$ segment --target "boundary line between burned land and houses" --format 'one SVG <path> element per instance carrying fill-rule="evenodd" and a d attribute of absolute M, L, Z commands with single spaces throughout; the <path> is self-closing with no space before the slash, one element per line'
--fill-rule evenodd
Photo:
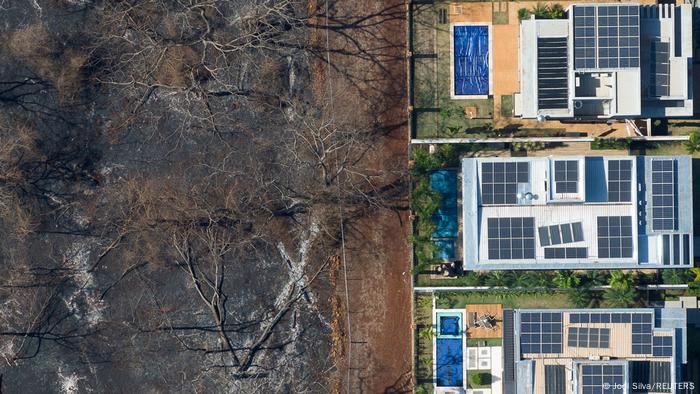
<path fill-rule="evenodd" d="M 562 288 L 540 287 L 514 287 L 496 286 L 492 287 L 484 286 L 417 286 L 413 288 L 415 293 L 428 293 L 451 292 L 458 292 L 462 291 L 469 292 L 487 292 L 491 291 L 502 292 L 548 291 L 573 291 L 582 288 Z M 639 290 L 682 290 L 690 288 L 687 284 L 662 284 L 660 285 L 644 285 L 634 286 Z M 612 288 L 609 284 L 602 286 L 596 286 L 588 288 L 588 290 L 601 291 Z"/>
<path fill-rule="evenodd" d="M 481 143 L 486 144 L 501 143 L 524 142 L 543 142 L 547 143 L 582 142 L 595 142 L 595 137 L 514 137 L 512 138 L 415 138 L 410 140 L 412 145 L 429 144 L 442 144 Z M 660 142 L 667 141 L 685 141 L 689 139 L 689 135 L 681 136 L 660 136 L 638 137 L 608 138 L 603 138 L 600 140 L 619 140 L 642 141 L 656 141 Z"/>

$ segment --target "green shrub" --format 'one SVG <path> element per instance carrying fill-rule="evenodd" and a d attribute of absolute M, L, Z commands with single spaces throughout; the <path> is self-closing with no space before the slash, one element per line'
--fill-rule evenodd
<path fill-rule="evenodd" d="M 628 150 L 631 143 L 631 139 L 627 138 L 623 139 L 613 138 L 595 138 L 593 142 L 591 142 L 591 149 L 596 150 L 610 149 L 621 150 Z"/>
<path fill-rule="evenodd" d="M 518 16 L 519 20 L 529 19 L 531 15 L 534 15 L 536 19 L 563 19 L 565 16 L 565 12 L 563 6 L 559 4 L 548 5 L 546 4 L 538 3 L 529 10 L 526 8 L 520 8 L 518 11 Z"/>
<path fill-rule="evenodd" d="M 549 7 L 549 14 L 551 19 L 563 19 L 565 15 L 565 12 L 561 4 L 554 4 Z"/>
<path fill-rule="evenodd" d="M 695 277 L 695 273 L 690 270 L 686 269 L 664 269 L 661 274 L 662 278 L 662 282 L 665 284 L 687 284 L 692 281 L 693 281 Z"/>
<path fill-rule="evenodd" d="M 639 303 L 639 293 L 633 288 L 613 288 L 605 290 L 603 298 L 605 302 L 605 306 L 611 308 L 627 308 L 635 306 Z"/>
<path fill-rule="evenodd" d="M 435 169 L 440 167 L 441 165 L 440 159 L 434 155 L 431 155 L 427 150 L 423 149 L 416 149 L 412 151 L 413 155 L 413 163 L 411 167 L 411 173 L 414 177 L 418 177 L 426 175 Z"/>
<path fill-rule="evenodd" d="M 700 151 L 700 133 L 697 132 L 699 131 L 694 131 L 689 134 L 689 139 L 685 141 L 683 141 L 683 145 L 686 149 L 689 154 L 692 154 L 698 151 Z"/>
<path fill-rule="evenodd" d="M 525 20 L 530 18 L 531 12 L 526 8 L 520 8 L 518 11 L 518 19 L 521 20 Z"/>
<path fill-rule="evenodd" d="M 490 384 L 491 382 L 491 375 L 488 373 L 479 372 L 481 373 L 475 373 L 470 376 L 470 383 L 471 383 L 473 387 L 482 387 Z"/>
<path fill-rule="evenodd" d="M 612 288 L 617 289 L 629 289 L 633 288 L 635 283 L 635 279 L 633 275 L 629 273 L 621 271 L 613 271 L 610 275 L 609 280 L 609 284 Z"/>
<path fill-rule="evenodd" d="M 528 141 L 524 142 L 513 142 L 511 145 L 511 149 L 514 151 L 536 151 L 545 149 L 546 146 L 544 142 L 538 141 Z"/>
<path fill-rule="evenodd" d="M 560 270 L 555 273 L 555 275 L 553 279 L 553 283 L 560 288 L 568 289 L 573 288 L 579 286 L 581 282 L 581 278 L 574 272 L 570 270 Z"/>

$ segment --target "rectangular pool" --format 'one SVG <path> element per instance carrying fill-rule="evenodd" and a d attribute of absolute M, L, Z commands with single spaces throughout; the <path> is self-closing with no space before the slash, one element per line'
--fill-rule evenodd
<path fill-rule="evenodd" d="M 462 386 L 463 382 L 463 345 L 462 338 L 436 338 L 436 376 L 437 386 L 446 387 L 455 387 Z"/>
<path fill-rule="evenodd" d="M 433 238 L 457 238 L 458 232 L 457 185 L 457 172 L 453 170 L 444 169 L 435 171 L 431 175 L 431 189 L 441 194 L 440 206 L 433 215 L 433 222 L 437 225 L 432 235 Z"/>
<path fill-rule="evenodd" d="M 454 83 L 454 92 L 455 96 L 464 96 L 489 95 L 489 31 L 488 26 L 480 25 L 453 25 Z"/>

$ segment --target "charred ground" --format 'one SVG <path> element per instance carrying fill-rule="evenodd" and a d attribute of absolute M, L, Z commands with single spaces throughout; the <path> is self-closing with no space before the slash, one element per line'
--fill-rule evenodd
<path fill-rule="evenodd" d="M 2 389 L 9 392 L 309 392 L 406 390 L 410 385 L 410 314 L 385 324 L 388 309 L 410 311 L 410 280 L 395 271 L 409 269 L 405 233 L 406 164 L 404 118 L 403 8 L 400 4 L 314 3 L 293 0 L 203 1 L 5 1 L 0 2 L 0 199 L 0 346 Z M 372 341 L 391 332 L 404 332 L 404 340 L 375 348 L 347 363 L 346 294 L 338 282 L 342 263 L 341 221 L 351 271 L 362 286 L 351 286 L 351 311 L 372 305 L 373 314 L 357 314 L 356 334 Z M 365 371 L 347 381 L 346 370 L 363 364 Z M 404 355 L 393 360 L 389 356 L 403 345 Z"/>

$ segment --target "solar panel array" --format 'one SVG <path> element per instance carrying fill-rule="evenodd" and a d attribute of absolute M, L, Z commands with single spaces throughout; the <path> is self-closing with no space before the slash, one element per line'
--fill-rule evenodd
<path fill-rule="evenodd" d="M 655 97 L 668 96 L 670 91 L 669 85 L 670 69 L 670 44 L 661 42 L 657 40 L 652 40 L 650 46 L 650 56 L 651 58 L 649 70 L 649 78 L 651 79 L 649 85 L 650 90 L 648 95 Z"/>
<path fill-rule="evenodd" d="M 672 351 L 673 337 L 669 336 L 654 336 L 652 342 L 652 355 L 656 357 L 668 357 L 672 356 Z"/>
<path fill-rule="evenodd" d="M 562 352 L 562 313 L 550 312 L 526 312 L 520 314 L 521 319 L 520 322 L 520 340 L 521 354 L 529 353 L 552 354 L 558 354 Z"/>
<path fill-rule="evenodd" d="M 570 327 L 568 333 L 568 346 L 572 347 L 591 348 L 608 348 L 610 345 L 610 329 L 608 328 Z"/>
<path fill-rule="evenodd" d="M 595 7 L 591 6 L 574 6 L 574 56 L 575 62 L 574 64 L 576 69 L 587 68 L 596 68 L 596 53 L 595 30 L 596 22 Z"/>
<path fill-rule="evenodd" d="M 632 354 L 652 354 L 652 315 L 649 313 L 637 313 L 631 315 L 632 321 Z"/>
<path fill-rule="evenodd" d="M 535 259 L 534 217 L 523 217 L 521 218 L 490 218 L 487 220 L 488 244 L 488 258 L 493 260 L 514 259 Z"/>
<path fill-rule="evenodd" d="M 654 387 L 654 392 L 667 393 L 675 392 L 682 393 L 688 393 L 693 390 L 688 390 L 678 389 L 672 384 L 674 372 L 669 361 L 655 361 L 629 360 L 629 382 L 633 382 L 637 385 L 632 385 L 630 393 L 649 393 L 649 388 Z"/>
<path fill-rule="evenodd" d="M 650 313 L 611 313 L 603 312 L 601 313 L 598 312 L 594 313 L 569 313 L 569 320 L 570 324 L 589 323 L 633 323 L 638 324 L 642 323 L 647 324 L 651 324 L 652 317 Z"/>
<path fill-rule="evenodd" d="M 529 180 L 529 162 L 506 163 L 498 162 L 496 163 L 482 163 L 481 182 L 481 192 L 482 204 L 513 204 L 517 203 L 517 187 L 518 183 L 527 183 Z"/>
<path fill-rule="evenodd" d="M 639 6 L 633 5 L 613 5 L 593 6 L 574 6 L 574 65 L 576 69 L 611 68 L 638 68 L 640 63 L 639 46 Z"/>
<path fill-rule="evenodd" d="M 566 366 L 562 365 L 544 365 L 545 383 L 545 394 L 565 394 L 568 383 L 566 376 Z"/>
<path fill-rule="evenodd" d="M 675 173 L 674 159 L 656 159 L 652 161 L 652 169 L 651 173 L 652 181 L 652 185 L 651 189 L 652 195 L 652 230 L 675 230 L 676 226 L 676 212 Z"/>
<path fill-rule="evenodd" d="M 555 193 L 578 193 L 578 161 L 574 160 L 561 160 L 559 161 L 555 161 L 554 166 L 554 171 Z"/>
<path fill-rule="evenodd" d="M 582 394 L 623 394 L 626 385 L 623 365 L 601 365 L 581 365 L 581 382 Z"/>
<path fill-rule="evenodd" d="M 631 202 L 631 197 L 632 160 L 608 160 L 608 202 Z"/>
<path fill-rule="evenodd" d="M 563 259 L 586 258 L 587 256 L 587 247 L 552 247 L 544 249 L 544 259 Z"/>
<path fill-rule="evenodd" d="M 597 222 L 598 258 L 633 258 L 632 218 L 630 216 L 598 216 Z"/>
<path fill-rule="evenodd" d="M 538 227 L 538 233 L 541 246 L 546 246 L 563 244 L 583 241 L 583 231 L 581 222 L 575 222 L 573 223 L 566 223 L 555 225 Z"/>
<path fill-rule="evenodd" d="M 538 107 L 541 109 L 564 109 L 568 108 L 568 52 L 567 37 L 548 38 L 540 37 L 537 40 L 537 67 Z"/>

